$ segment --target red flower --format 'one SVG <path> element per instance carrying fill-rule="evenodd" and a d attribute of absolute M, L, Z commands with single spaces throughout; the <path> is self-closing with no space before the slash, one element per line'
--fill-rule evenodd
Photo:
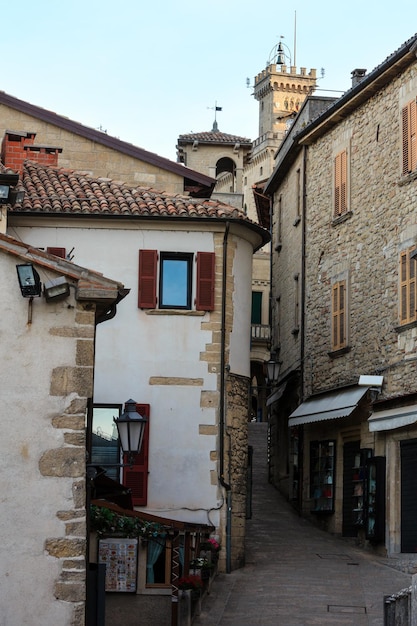
<path fill-rule="evenodd" d="M 196 575 L 191 575 L 181 577 L 178 582 L 178 588 L 183 590 L 187 589 L 196 590 L 203 588 L 203 582 L 200 576 Z"/>

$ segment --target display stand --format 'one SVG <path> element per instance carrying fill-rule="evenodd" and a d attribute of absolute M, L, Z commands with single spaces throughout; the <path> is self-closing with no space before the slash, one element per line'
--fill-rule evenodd
<path fill-rule="evenodd" d="M 334 497 L 335 475 L 335 440 L 326 440 L 322 441 L 315 441 L 310 443 L 310 495 L 313 505 L 311 511 L 314 513 L 329 514 L 334 512 Z"/>

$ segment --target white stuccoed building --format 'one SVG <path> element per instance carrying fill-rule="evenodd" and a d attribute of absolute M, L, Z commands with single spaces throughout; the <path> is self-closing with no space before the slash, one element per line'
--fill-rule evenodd
<path fill-rule="evenodd" d="M 121 281 L 131 292 L 117 307 L 117 316 L 97 329 L 92 432 L 111 434 L 112 416 L 121 412 L 125 401 L 132 397 L 150 419 L 140 466 L 125 470 L 121 480 L 131 488 L 136 509 L 159 516 L 191 523 L 213 525 L 223 546 L 219 563 L 220 569 L 233 569 L 243 564 L 247 484 L 247 422 L 249 417 L 252 254 L 269 240 L 269 234 L 240 211 L 219 202 L 164 195 L 145 189 L 132 189 L 125 185 L 27 161 L 21 174 L 26 194 L 23 204 L 8 213 L 8 233 L 37 247 L 54 253 Z"/>

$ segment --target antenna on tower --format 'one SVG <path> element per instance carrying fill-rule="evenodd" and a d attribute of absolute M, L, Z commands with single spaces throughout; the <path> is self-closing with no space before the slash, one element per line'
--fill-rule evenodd
<path fill-rule="evenodd" d="M 246 79 L 246 87 L 249 88 L 250 88 L 250 79 L 248 76 Z"/>
<path fill-rule="evenodd" d="M 294 61 L 294 65 L 296 68 L 296 10 L 294 13 L 294 51 L 293 55 Z"/>

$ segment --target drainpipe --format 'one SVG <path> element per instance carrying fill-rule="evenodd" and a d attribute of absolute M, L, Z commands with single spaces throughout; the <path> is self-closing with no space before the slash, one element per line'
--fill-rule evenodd
<path fill-rule="evenodd" d="M 230 223 L 226 221 L 223 243 L 222 289 L 221 320 L 221 342 L 220 365 L 220 396 L 219 419 L 220 441 L 220 470 L 219 481 L 221 485 L 226 491 L 227 516 L 226 517 L 226 572 L 231 573 L 231 518 L 232 510 L 231 487 L 224 479 L 224 450 L 225 428 L 225 358 L 226 332 L 226 290 L 227 268 L 227 247 Z"/>
<path fill-rule="evenodd" d="M 301 308 L 300 331 L 301 335 L 300 340 L 300 390 L 301 394 L 300 403 L 304 400 L 304 388 L 305 346 L 305 323 L 306 279 L 306 231 L 307 227 L 306 223 L 307 211 L 306 173 L 307 171 L 307 147 L 303 146 L 303 178 L 302 201 L 302 252 L 301 275 Z M 299 484 L 298 503 L 300 515 L 303 507 L 303 497 L 304 471 L 304 427 L 301 427 L 300 448 Z"/>
<path fill-rule="evenodd" d="M 301 402 L 304 400 L 304 371 L 305 349 L 305 311 L 306 289 L 306 215 L 307 211 L 306 190 L 307 153 L 307 147 L 303 145 L 303 179 L 302 202 L 302 256 L 301 279 L 301 312 L 300 329 L 301 333 L 300 342 L 300 360 L 301 364 L 300 371 Z"/>

